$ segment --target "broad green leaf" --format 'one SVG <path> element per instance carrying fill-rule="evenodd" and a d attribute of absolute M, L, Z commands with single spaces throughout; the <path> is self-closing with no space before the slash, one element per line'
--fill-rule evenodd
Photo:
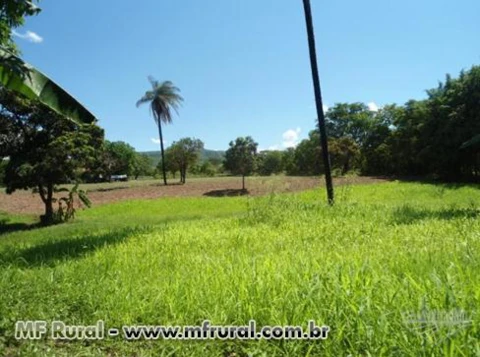
<path fill-rule="evenodd" d="M 62 115 L 76 122 L 87 124 L 95 122 L 96 118 L 93 114 L 68 93 L 52 80 L 42 73 L 16 56 L 10 53 L 4 49 L 0 47 L 0 85 L 10 90 L 21 94 L 31 100 L 37 100 Z"/>

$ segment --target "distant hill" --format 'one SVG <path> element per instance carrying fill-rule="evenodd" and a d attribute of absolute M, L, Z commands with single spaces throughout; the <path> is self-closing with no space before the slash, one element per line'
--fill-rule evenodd
<path fill-rule="evenodd" d="M 218 159 L 222 160 L 224 159 L 225 151 L 217 150 L 213 150 L 203 149 L 200 155 L 200 161 L 205 161 L 209 159 Z M 160 151 L 148 151 L 146 152 L 139 152 L 148 156 L 152 159 L 152 160 L 155 166 L 159 163 L 160 159 Z"/>

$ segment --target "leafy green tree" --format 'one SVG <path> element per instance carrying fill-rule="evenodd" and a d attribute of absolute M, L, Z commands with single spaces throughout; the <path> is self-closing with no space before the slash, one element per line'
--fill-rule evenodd
<path fill-rule="evenodd" d="M 127 143 L 120 141 L 112 142 L 105 140 L 101 148 L 96 156 L 96 164 L 93 170 L 85 173 L 83 176 L 84 180 L 88 182 L 105 181 L 110 181 L 112 175 L 126 175 L 129 177 L 133 177 L 136 179 L 142 175 L 153 175 L 155 169 L 151 157 L 144 154 L 137 153 L 133 147 Z"/>
<path fill-rule="evenodd" d="M 179 106 L 183 101 L 183 97 L 179 94 L 180 90 L 169 81 L 159 82 L 150 76 L 149 80 L 152 87 L 152 90 L 147 91 L 141 99 L 137 101 L 137 107 L 147 103 L 149 103 L 153 117 L 158 127 L 161 153 L 161 161 L 164 184 L 167 185 L 166 166 L 162 129 L 162 123 L 167 124 L 172 123 L 172 108 L 178 113 Z"/>
<path fill-rule="evenodd" d="M 108 178 L 109 178 L 113 175 L 126 175 L 130 176 L 133 175 L 134 167 L 135 163 L 136 155 L 135 149 L 127 143 L 120 141 L 113 142 L 105 141 L 104 146 L 104 156 L 103 158 L 106 169 L 105 171 Z"/>
<path fill-rule="evenodd" d="M 299 143 L 295 149 L 294 154 L 294 159 L 296 171 L 296 175 L 307 176 L 319 175 L 324 172 L 320 142 L 320 136 L 318 131 L 314 130 L 310 132 L 308 138 L 303 140 Z"/>
<path fill-rule="evenodd" d="M 364 145 L 371 129 L 374 124 L 376 113 L 372 112 L 365 103 L 339 103 L 328 110 L 326 117 L 326 124 L 329 137 L 335 138 L 348 137 L 352 139 L 357 145 L 362 146 Z"/>
<path fill-rule="evenodd" d="M 329 140 L 329 146 L 330 154 L 332 165 L 332 169 L 339 171 L 341 175 L 345 175 L 352 170 L 359 168 L 360 158 L 360 149 L 358 145 L 352 138 L 348 137 L 343 137 L 337 139 L 333 138 Z"/>
<path fill-rule="evenodd" d="M 390 132 L 383 140 L 378 140 L 372 151 L 365 151 L 366 162 L 375 163 L 377 169 L 372 171 L 372 165 L 368 165 L 366 173 L 379 172 L 391 172 L 398 175 L 431 176 L 455 181 L 476 179 L 480 178 L 480 155 L 478 147 L 466 145 L 476 134 L 480 133 L 480 67 L 475 66 L 468 71 L 462 71 L 457 79 L 447 75 L 445 82 L 441 82 L 436 88 L 427 91 L 427 99 L 420 101 L 411 100 L 401 107 L 392 107 L 388 116 L 393 118 Z M 387 159 L 391 160 L 391 165 L 384 165 Z M 382 155 L 385 160 L 381 160 Z"/>
<path fill-rule="evenodd" d="M 425 144 L 423 137 L 425 135 L 423 127 L 430 116 L 427 100 L 420 101 L 410 100 L 402 107 L 397 110 L 395 115 L 394 126 L 389 140 L 385 142 L 391 147 L 394 174 L 399 175 L 419 176 L 428 174 L 429 169 L 422 163 L 420 156 Z"/>
<path fill-rule="evenodd" d="M 210 157 L 205 161 L 207 161 L 213 166 L 217 168 L 223 165 L 223 159 L 219 157 Z"/>
<path fill-rule="evenodd" d="M 200 164 L 199 169 L 199 173 L 205 176 L 212 177 L 218 174 L 222 174 L 224 171 L 223 163 L 224 159 L 220 157 L 206 157 L 208 158 L 204 158 L 203 162 Z"/>
<path fill-rule="evenodd" d="M 170 147 L 166 149 L 165 154 L 165 169 L 170 173 L 174 180 L 176 177 L 177 172 L 179 172 L 180 168 L 178 163 L 176 160 L 175 155 L 176 153 Z M 163 166 L 162 161 L 159 161 L 157 166 L 156 168 L 157 172 L 162 172 Z"/>
<path fill-rule="evenodd" d="M 273 174 L 277 174 L 281 173 L 284 169 L 283 162 L 282 158 L 283 158 L 282 152 L 278 151 L 263 151 L 258 154 L 258 165 L 257 170 L 260 175 L 268 176 Z"/>
<path fill-rule="evenodd" d="M 136 180 L 137 180 L 139 176 L 151 176 L 153 173 L 153 163 L 151 159 L 148 155 L 137 153 L 135 153 L 135 155 L 132 168 L 132 172 L 135 179 Z"/>
<path fill-rule="evenodd" d="M 284 167 L 286 175 L 292 176 L 297 175 L 299 170 L 298 170 L 295 159 L 295 148 L 291 147 L 282 152 L 282 166 Z"/>
<path fill-rule="evenodd" d="M 179 171 L 180 171 L 180 182 L 185 184 L 186 180 L 186 175 L 189 167 L 193 165 L 198 161 L 199 155 L 204 146 L 203 142 L 200 140 L 192 138 L 183 138 L 176 142 L 172 143 L 172 145 L 167 149 L 168 153 L 167 157 L 172 163 L 171 167 Z"/>
<path fill-rule="evenodd" d="M 395 155 L 392 148 L 392 145 L 390 144 L 391 140 L 385 142 L 380 144 L 374 148 L 363 155 L 363 161 L 362 166 L 361 173 L 367 175 L 385 175 L 389 176 L 397 173 L 396 171 L 398 162 L 394 159 Z"/>
<path fill-rule="evenodd" d="M 199 173 L 205 176 L 210 177 L 214 177 L 217 172 L 217 167 L 213 164 L 211 160 L 207 160 L 202 163 L 199 168 Z"/>
<path fill-rule="evenodd" d="M 402 115 L 403 108 L 396 105 L 386 105 L 377 112 L 375 116 L 361 151 L 361 173 L 371 175 L 388 175 L 392 174 L 394 165 L 392 153 L 392 131 L 394 128 L 394 124 L 397 118 Z"/>
<path fill-rule="evenodd" d="M 471 140 L 474 135 L 480 133 L 480 66 L 474 66 L 470 70 L 461 72 L 457 79 L 447 75 L 445 82 L 440 84 L 437 88 L 427 91 L 428 96 L 427 103 L 429 117 L 422 128 L 422 140 L 424 144 L 419 158 L 429 171 L 443 178 L 450 180 L 480 178 L 479 153 L 478 148 L 472 147 L 466 150 L 462 149 L 463 144 Z"/>
<path fill-rule="evenodd" d="M 11 124 L 8 136 L 15 138 L 15 145 L 10 145 L 8 140 L 0 141 L 0 156 L 9 156 L 5 172 L 4 182 L 8 195 L 20 189 L 34 189 L 38 192 L 45 207 L 45 213 L 41 218 L 44 223 L 52 223 L 54 219 L 54 211 L 53 204 L 55 200 L 54 194 L 56 185 L 68 183 L 76 181 L 85 170 L 95 161 L 95 157 L 103 141 L 103 130 L 94 124 L 88 125 L 80 125 L 61 116 L 39 103 L 33 103 L 3 90 L 0 96 L 0 101 L 2 108 L 0 115 L 2 121 L 8 120 Z"/>
<path fill-rule="evenodd" d="M 256 168 L 257 160 L 257 150 L 258 144 L 249 136 L 245 137 L 240 137 L 229 143 L 229 148 L 225 154 L 224 167 L 234 175 L 242 175 L 242 190 L 245 190 L 245 176 L 253 174 Z"/>

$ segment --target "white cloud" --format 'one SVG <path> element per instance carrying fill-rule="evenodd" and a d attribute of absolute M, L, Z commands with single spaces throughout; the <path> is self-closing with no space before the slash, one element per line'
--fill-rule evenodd
<path fill-rule="evenodd" d="M 329 107 L 327 105 L 323 104 L 323 110 L 325 114 L 329 109 Z"/>
<path fill-rule="evenodd" d="M 292 147 L 294 147 L 298 144 L 299 136 L 301 132 L 301 128 L 297 127 L 294 131 L 294 129 L 290 129 L 284 132 L 282 136 L 283 138 L 283 147 L 287 148 Z"/>
<path fill-rule="evenodd" d="M 37 43 L 42 43 L 44 39 L 39 35 L 36 33 L 32 31 L 27 31 L 23 34 L 21 34 L 15 31 L 12 31 L 13 35 L 19 38 L 26 40 L 30 42 Z"/>
<path fill-rule="evenodd" d="M 300 135 L 301 131 L 301 127 L 297 127 L 296 129 L 290 129 L 285 131 L 282 135 L 282 144 L 276 144 L 268 146 L 268 148 L 263 147 L 259 148 L 258 149 L 259 152 L 264 151 L 283 151 L 283 150 L 288 148 L 295 147 L 299 142 Z"/>
<path fill-rule="evenodd" d="M 273 145 L 271 146 L 267 147 L 269 148 L 260 147 L 256 150 L 259 152 L 268 151 L 274 151 L 281 150 L 280 146 L 278 145 Z"/>
<path fill-rule="evenodd" d="M 379 110 L 379 109 L 378 105 L 374 102 L 371 102 L 367 104 L 368 107 L 370 111 L 374 112 L 378 112 Z"/>
<path fill-rule="evenodd" d="M 160 139 L 152 138 L 151 137 L 151 142 L 157 145 L 161 144 L 160 143 Z M 167 142 L 168 141 L 163 140 L 163 141 L 164 146 Z"/>

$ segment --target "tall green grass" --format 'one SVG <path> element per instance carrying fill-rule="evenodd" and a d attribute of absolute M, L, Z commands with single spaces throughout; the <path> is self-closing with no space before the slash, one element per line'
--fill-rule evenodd
<path fill-rule="evenodd" d="M 296 194 L 275 195 L 259 198 L 231 198 L 171 199 L 129 202 L 100 207 L 82 212 L 77 223 L 35 230 L 4 234 L 0 239 L 0 348 L 5 355 L 152 356 L 349 356 L 480 356 L 478 305 L 480 296 L 480 231 L 479 214 L 480 192 L 477 187 L 457 187 L 394 183 L 378 185 L 341 187 L 337 191 L 337 204 L 332 208 L 324 204 L 326 194 L 319 190 Z M 13 336 L 15 320 L 64 320 L 68 324 L 92 324 L 102 318 L 110 328 L 136 324 L 153 325 L 195 325 L 207 319 L 218 325 L 242 325 L 254 318 L 259 325 L 305 325 L 311 318 L 332 328 L 326 341 L 176 341 L 126 342 L 118 338 L 95 342 L 57 343 L 48 339 L 36 342 L 16 341 Z M 433 320 L 430 316 L 451 316 L 460 312 L 464 319 Z"/>

